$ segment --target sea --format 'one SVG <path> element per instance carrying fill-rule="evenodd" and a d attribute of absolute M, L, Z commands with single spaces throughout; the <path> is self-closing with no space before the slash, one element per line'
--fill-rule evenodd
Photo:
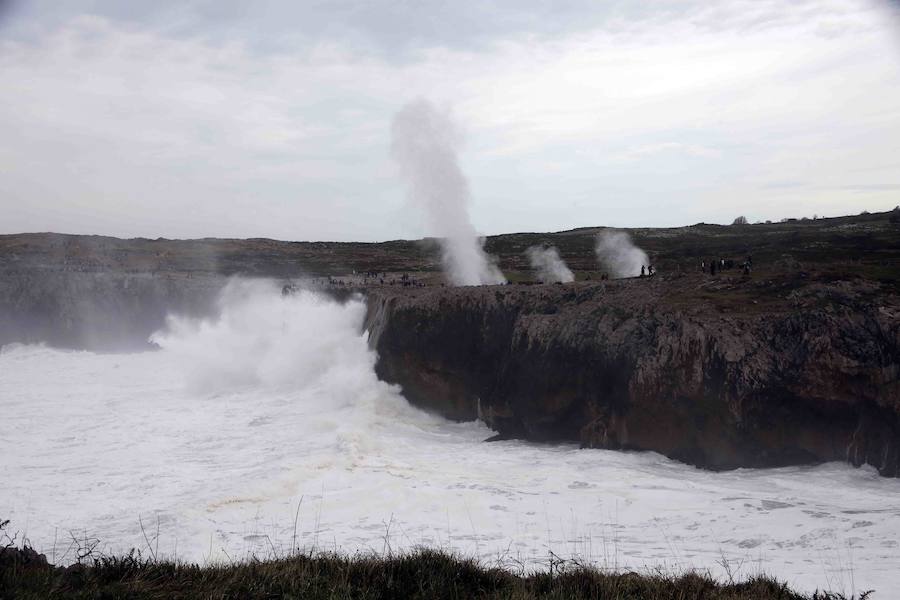
<path fill-rule="evenodd" d="M 802 591 L 826 590 L 850 594 L 872 589 L 888 599 L 900 586 L 900 480 L 880 478 L 874 470 L 837 463 L 774 469 L 700 470 L 653 453 L 582 449 L 572 443 L 484 442 L 493 432 L 480 422 L 455 423 L 408 405 L 400 387 L 379 381 L 363 327 L 365 305 L 361 299 L 339 303 L 309 290 L 283 297 L 278 289 L 262 282 L 234 282 L 223 293 L 217 318 L 204 320 L 170 316 L 165 327 L 151 337 L 157 349 L 121 355 L 13 344 L 0 348 L 0 520 L 10 519 L 6 532 L 28 542 L 56 564 L 69 564 L 84 556 L 140 551 L 144 556 L 208 564 L 286 556 L 295 551 L 390 555 L 425 547 L 442 549 L 521 573 L 562 565 L 589 564 L 604 570 L 680 573 L 697 570 L 728 581 L 767 573 Z"/>

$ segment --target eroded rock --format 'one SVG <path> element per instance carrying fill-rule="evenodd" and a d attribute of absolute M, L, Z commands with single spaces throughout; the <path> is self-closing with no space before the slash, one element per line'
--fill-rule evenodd
<path fill-rule="evenodd" d="M 706 468 L 764 467 L 838 460 L 874 466 L 884 476 L 897 476 L 900 441 L 900 322 L 896 296 L 879 292 L 872 282 L 809 283 L 783 295 L 767 295 L 760 283 L 738 279 L 717 281 L 714 293 L 705 278 L 691 277 L 624 280 L 590 284 L 433 289 L 401 294 L 383 290 L 370 291 L 368 323 L 371 345 L 378 353 L 377 373 L 386 381 L 400 384 L 411 403 L 457 420 L 481 418 L 502 436 L 539 440 L 577 440 L 585 447 L 651 450 Z"/>

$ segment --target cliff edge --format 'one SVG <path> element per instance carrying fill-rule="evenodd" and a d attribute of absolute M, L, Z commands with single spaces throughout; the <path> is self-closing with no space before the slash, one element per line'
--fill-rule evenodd
<path fill-rule="evenodd" d="M 897 296 L 871 281 L 809 281 L 803 273 L 758 280 L 738 276 L 717 278 L 699 274 L 560 285 L 514 285 L 473 288 L 433 288 L 401 293 L 390 290 L 370 290 L 367 323 L 370 345 L 378 352 L 377 375 L 400 386 L 411 403 L 456 420 L 483 419 L 500 436 L 541 441 L 576 440 L 586 447 L 650 450 L 705 468 L 767 467 L 837 460 L 874 466 L 883 476 L 900 476 L 900 307 Z"/>

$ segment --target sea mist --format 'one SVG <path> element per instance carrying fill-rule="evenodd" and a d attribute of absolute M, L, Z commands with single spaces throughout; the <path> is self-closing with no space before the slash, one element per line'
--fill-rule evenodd
<path fill-rule="evenodd" d="M 449 282 L 455 285 L 480 285 L 505 283 L 505 277 L 484 250 L 483 245 L 471 222 L 468 212 L 470 193 L 468 183 L 458 164 L 457 152 L 462 140 L 458 130 L 447 114 L 438 110 L 426 100 L 420 99 L 408 104 L 397 113 L 392 124 L 392 152 L 409 186 L 409 195 L 413 203 L 424 212 L 429 233 L 440 238 L 444 271 Z"/>

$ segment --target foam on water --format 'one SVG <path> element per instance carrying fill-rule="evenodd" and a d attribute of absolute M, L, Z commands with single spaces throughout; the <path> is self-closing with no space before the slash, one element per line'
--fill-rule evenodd
<path fill-rule="evenodd" d="M 98 538 L 107 553 L 147 547 L 146 533 L 162 555 L 201 561 L 288 552 L 293 542 L 298 504 L 297 546 L 320 549 L 394 551 L 418 545 L 437 546 L 511 564 L 541 565 L 551 554 L 582 558 L 610 568 L 700 568 L 721 574 L 723 556 L 740 577 L 767 570 L 801 589 L 827 588 L 848 592 L 876 588 L 886 595 L 900 584 L 896 561 L 900 536 L 900 481 L 880 478 L 871 470 L 842 465 L 710 473 L 648 453 L 622 453 L 519 442 L 480 443 L 492 433 L 479 423 L 455 424 L 409 407 L 397 388 L 378 381 L 373 372 L 374 357 L 359 334 L 366 307 L 359 300 L 340 305 L 308 292 L 285 298 L 266 284 L 231 285 L 223 297 L 222 318 L 212 323 L 172 319 L 166 331 L 154 336 L 162 350 L 123 356 L 61 351 L 37 346 L 6 347 L 0 353 L 0 513 L 54 561 L 73 561 L 72 535 Z"/>

